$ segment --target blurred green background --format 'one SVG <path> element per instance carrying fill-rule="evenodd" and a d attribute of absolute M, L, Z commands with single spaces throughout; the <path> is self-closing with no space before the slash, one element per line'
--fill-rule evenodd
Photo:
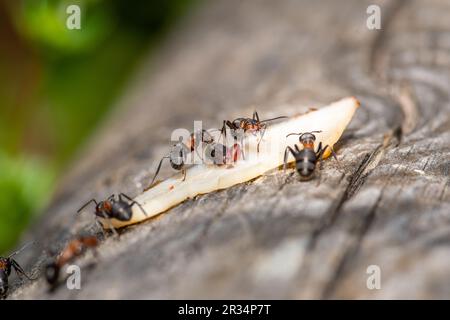
<path fill-rule="evenodd" d="M 194 5 L 195 0 L 155 0 L 151 1 L 137 0 L 130 1 L 120 0 L 42 0 L 0 1 L 0 203 L 0 254 L 5 253 L 13 246 L 32 219 L 42 210 L 52 193 L 56 180 L 67 165 L 74 153 L 99 124 L 106 114 L 137 66 L 141 56 L 156 46 L 174 23 Z M 81 30 L 69 30 L 66 26 L 66 20 L 71 15 L 66 13 L 66 8 L 74 3 L 81 8 Z"/>

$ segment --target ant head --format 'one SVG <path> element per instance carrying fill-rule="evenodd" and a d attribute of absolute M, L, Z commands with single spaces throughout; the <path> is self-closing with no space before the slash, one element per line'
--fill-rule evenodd
<path fill-rule="evenodd" d="M 301 143 L 314 142 L 316 140 L 316 136 L 312 133 L 308 132 L 306 133 L 302 133 L 304 134 L 300 135 L 299 140 Z"/>
<path fill-rule="evenodd" d="M 286 136 L 286 138 L 291 135 L 298 135 L 299 137 L 299 142 L 302 144 L 309 144 L 314 143 L 315 139 L 316 141 L 316 135 L 315 137 L 314 133 L 319 133 L 323 131 L 310 131 L 312 132 L 298 133 L 291 133 Z"/>
<path fill-rule="evenodd" d="M 46 279 L 49 284 L 54 285 L 58 279 L 60 270 L 58 266 L 57 266 L 55 262 L 50 262 L 52 263 L 47 264 L 45 270 L 45 275 Z"/>

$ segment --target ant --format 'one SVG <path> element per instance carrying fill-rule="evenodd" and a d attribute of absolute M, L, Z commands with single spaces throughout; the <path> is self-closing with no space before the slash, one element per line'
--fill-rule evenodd
<path fill-rule="evenodd" d="M 52 290 L 56 287 L 60 272 L 61 268 L 68 263 L 72 261 L 77 257 L 84 253 L 88 248 L 92 248 L 96 247 L 99 243 L 97 237 L 93 236 L 80 236 L 70 241 L 62 251 L 59 255 L 46 265 L 45 270 L 45 275 L 46 279 Z"/>
<path fill-rule="evenodd" d="M 266 130 L 267 126 L 267 122 L 268 122 L 289 117 L 285 116 L 281 116 L 269 119 L 264 120 L 260 120 L 259 116 L 257 111 L 254 111 L 252 118 L 237 118 L 232 121 L 226 120 L 223 121 L 223 125 L 221 131 L 224 136 L 226 135 L 226 127 L 230 128 L 233 136 L 237 141 L 237 131 L 242 130 L 244 134 L 248 132 L 254 135 L 260 132 L 260 137 L 257 146 L 257 151 L 259 154 L 259 145 L 262 140 Z"/>
<path fill-rule="evenodd" d="M 334 158 L 338 161 L 337 157 L 333 149 L 328 144 L 322 149 L 322 142 L 319 142 L 317 151 L 315 151 L 315 142 L 316 138 L 314 133 L 319 133 L 322 131 L 310 131 L 312 132 L 298 133 L 291 133 L 286 136 L 286 138 L 291 135 L 299 135 L 299 142 L 303 145 L 303 149 L 301 151 L 296 143 L 294 151 L 290 146 L 286 147 L 284 157 L 283 170 L 285 171 L 287 165 L 288 153 L 289 152 L 294 156 L 296 163 L 296 169 L 303 181 L 311 179 L 317 163 L 320 159 L 320 167 L 322 167 L 323 155 L 327 148 L 329 148 Z"/>
<path fill-rule="evenodd" d="M 239 153 L 243 158 L 243 152 L 238 143 L 235 143 L 230 149 L 224 145 L 219 143 L 216 143 L 211 145 L 206 148 L 206 157 L 211 160 L 214 165 L 220 166 L 226 164 L 235 163 L 239 157 Z"/>
<path fill-rule="evenodd" d="M 190 134 L 189 140 L 187 146 L 183 141 L 183 137 L 179 136 L 179 141 L 173 145 L 168 155 L 163 157 L 160 161 L 156 170 L 156 172 L 151 182 L 148 187 L 143 190 L 146 191 L 150 189 L 154 184 L 154 182 L 161 168 L 164 159 L 169 159 L 171 167 L 175 170 L 181 171 L 183 176 L 181 181 L 184 181 L 186 177 L 186 170 L 185 166 L 188 154 L 193 152 L 195 149 L 198 155 L 197 146 L 198 148 L 199 143 L 204 143 L 208 145 L 212 145 L 214 143 L 214 139 L 208 131 L 204 129 L 195 132 Z"/>
<path fill-rule="evenodd" d="M 92 202 L 95 204 L 95 210 L 94 214 L 98 217 L 104 218 L 108 221 L 113 218 L 122 221 L 129 221 L 132 217 L 132 209 L 133 205 L 137 205 L 146 217 L 148 215 L 141 205 L 136 201 L 132 199 L 124 193 L 120 193 L 117 200 L 115 194 L 112 195 L 105 200 L 98 202 L 94 198 L 85 203 L 77 212 L 79 213 Z M 118 235 L 114 228 L 111 228 L 116 235 Z"/>
<path fill-rule="evenodd" d="M 31 242 L 24 245 L 23 247 L 9 255 L 9 256 L 5 258 L 0 256 L 0 299 L 4 299 L 7 295 L 9 286 L 8 279 L 11 273 L 11 269 L 13 269 L 19 277 L 25 276 L 29 280 L 34 280 L 37 278 L 32 278 L 26 274 L 26 273 L 13 257 L 21 252 L 30 245 L 35 242 Z"/>

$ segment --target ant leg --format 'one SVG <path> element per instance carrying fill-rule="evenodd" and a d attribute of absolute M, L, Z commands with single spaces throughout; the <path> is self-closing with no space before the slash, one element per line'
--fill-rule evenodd
<path fill-rule="evenodd" d="M 323 148 L 322 147 L 322 142 L 319 142 L 318 148 L 316 152 L 316 156 L 318 160 L 319 158 L 320 164 L 320 169 L 324 168 L 323 167 L 323 154 L 326 148 L 327 147 Z"/>
<path fill-rule="evenodd" d="M 139 207 L 146 217 L 147 215 L 147 214 L 145 210 L 144 209 L 141 204 L 134 200 L 130 198 L 130 197 L 123 193 L 121 193 L 120 192 L 119 197 L 123 197 L 122 196 L 126 198 L 126 199 L 130 201 L 131 206 L 135 204 L 136 205 Z"/>
<path fill-rule="evenodd" d="M 221 136 L 223 139 L 223 141 L 221 142 L 225 143 L 226 139 L 226 127 L 229 126 L 229 121 L 225 120 L 223 120 L 223 125 L 220 131 L 221 132 Z"/>
<path fill-rule="evenodd" d="M 119 235 L 109 218 L 106 214 L 105 212 L 102 212 L 104 218 L 107 222 L 115 237 L 118 237 Z"/>
<path fill-rule="evenodd" d="M 244 151 L 242 147 L 238 148 L 240 149 L 240 153 L 241 153 L 242 160 L 246 160 L 245 159 Z"/>
<path fill-rule="evenodd" d="M 18 263 L 13 259 L 11 259 L 11 264 L 13 267 L 15 271 L 19 277 L 25 276 L 28 280 L 33 280 L 37 279 L 37 276 L 33 278 L 27 275 L 26 273 Z"/>
<path fill-rule="evenodd" d="M 287 146 L 285 150 L 284 157 L 283 166 L 283 170 L 284 174 L 286 172 L 287 162 L 289 154 L 288 152 L 291 152 L 292 155 L 295 155 L 295 153 L 293 149 L 289 146 Z"/>
<path fill-rule="evenodd" d="M 36 243 L 35 241 L 33 241 L 26 243 L 26 244 L 16 251 L 12 253 L 8 256 L 9 259 L 18 254 L 28 247 L 29 246 L 33 244 L 37 244 Z"/>
<path fill-rule="evenodd" d="M 182 181 L 185 181 L 186 177 L 186 173 L 188 173 L 185 171 L 188 171 L 184 168 L 182 168 L 181 171 L 183 175 Z"/>
<path fill-rule="evenodd" d="M 203 158 L 198 151 L 198 150 L 199 149 L 195 148 L 196 153 L 202 161 L 203 163 L 204 159 Z"/>
<path fill-rule="evenodd" d="M 235 131 L 240 128 L 234 123 L 228 120 L 223 122 L 225 123 L 224 124 L 225 132 L 226 134 L 226 129 L 225 124 L 231 131 Z M 226 135 L 225 136 L 226 138 Z"/>
<path fill-rule="evenodd" d="M 257 111 L 255 110 L 253 114 L 253 120 L 257 120 L 255 121 L 260 122 L 259 116 Z"/>
<path fill-rule="evenodd" d="M 327 148 L 331 150 L 330 151 L 332 155 L 337 162 L 339 162 L 339 159 L 338 161 L 337 156 L 335 152 L 331 146 L 327 145 L 324 147 L 324 152 Z"/>
<path fill-rule="evenodd" d="M 261 130 L 260 138 L 257 144 L 257 152 L 259 155 L 259 149 L 260 151 L 259 147 L 265 133 L 266 129 L 265 128 Z"/>
<path fill-rule="evenodd" d="M 119 196 L 119 201 L 123 201 L 122 197 L 126 198 L 128 201 L 133 202 L 134 200 L 130 197 L 127 195 L 123 193 L 120 193 Z"/>
<path fill-rule="evenodd" d="M 245 160 L 244 147 L 244 139 L 245 138 L 241 137 L 241 140 L 239 144 L 238 144 L 239 146 L 242 158 L 242 160 Z M 235 139 L 235 144 L 237 144 L 237 139 Z"/>
<path fill-rule="evenodd" d="M 96 206 L 98 205 L 97 201 L 94 199 L 92 199 L 90 200 L 84 204 L 81 208 L 77 210 L 77 213 L 79 213 L 91 203 L 93 202 Z"/>
<path fill-rule="evenodd" d="M 153 184 L 160 170 L 162 163 L 164 159 L 169 159 L 170 157 L 168 156 L 164 156 L 166 157 L 163 157 L 160 161 L 155 174 L 149 186 L 143 190 L 145 191 L 149 190 Z"/>
<path fill-rule="evenodd" d="M 336 160 L 339 170 L 342 171 L 342 167 L 339 160 L 338 159 L 336 154 L 332 147 L 328 145 L 326 145 L 323 150 L 322 153 L 321 158 L 323 158 L 323 155 L 327 148 L 329 149 L 334 159 Z"/>
<path fill-rule="evenodd" d="M 104 227 L 98 219 L 97 218 L 95 219 L 96 223 L 95 221 L 96 224 L 101 230 L 103 234 L 104 239 L 106 239 L 107 235 L 104 229 Z"/>

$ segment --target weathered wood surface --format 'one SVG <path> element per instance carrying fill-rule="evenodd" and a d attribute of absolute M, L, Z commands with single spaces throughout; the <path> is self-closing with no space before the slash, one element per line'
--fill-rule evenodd
<path fill-rule="evenodd" d="M 204 120 L 210 128 L 224 119 L 251 113 L 255 104 L 262 115 L 275 115 L 294 112 L 294 105 L 323 105 L 348 95 L 356 95 L 363 103 L 336 150 L 346 174 L 339 173 L 335 161 L 326 161 L 319 184 L 298 182 L 294 173 L 273 172 L 251 182 L 185 202 L 154 220 L 123 230 L 119 240 L 108 238 L 100 247 L 96 258 L 90 253 L 76 263 L 95 266 L 83 268 L 82 291 L 68 291 L 64 286 L 50 296 L 42 279 L 14 287 L 11 298 L 390 298 L 450 298 L 450 98 L 450 2 L 446 0 L 410 1 L 311 0 L 307 1 L 239 1 L 219 0 L 206 2 L 180 25 L 156 56 L 149 57 L 119 104 L 119 110 L 95 137 L 63 180 L 51 206 L 27 236 L 53 248 L 60 248 L 69 234 L 89 229 L 94 219 L 87 214 L 74 221 L 72 217 L 81 204 L 93 196 L 102 198 L 120 190 L 136 196 L 152 174 L 156 163 L 168 147 L 171 130 L 178 127 L 191 128 L 193 120 Z M 366 28 L 366 7 L 374 2 L 382 7 L 382 31 L 371 31 Z M 18 259 L 37 273 L 45 258 L 45 253 L 37 249 Z M 381 267 L 381 290 L 368 290 L 366 269 L 370 264 Z"/>

